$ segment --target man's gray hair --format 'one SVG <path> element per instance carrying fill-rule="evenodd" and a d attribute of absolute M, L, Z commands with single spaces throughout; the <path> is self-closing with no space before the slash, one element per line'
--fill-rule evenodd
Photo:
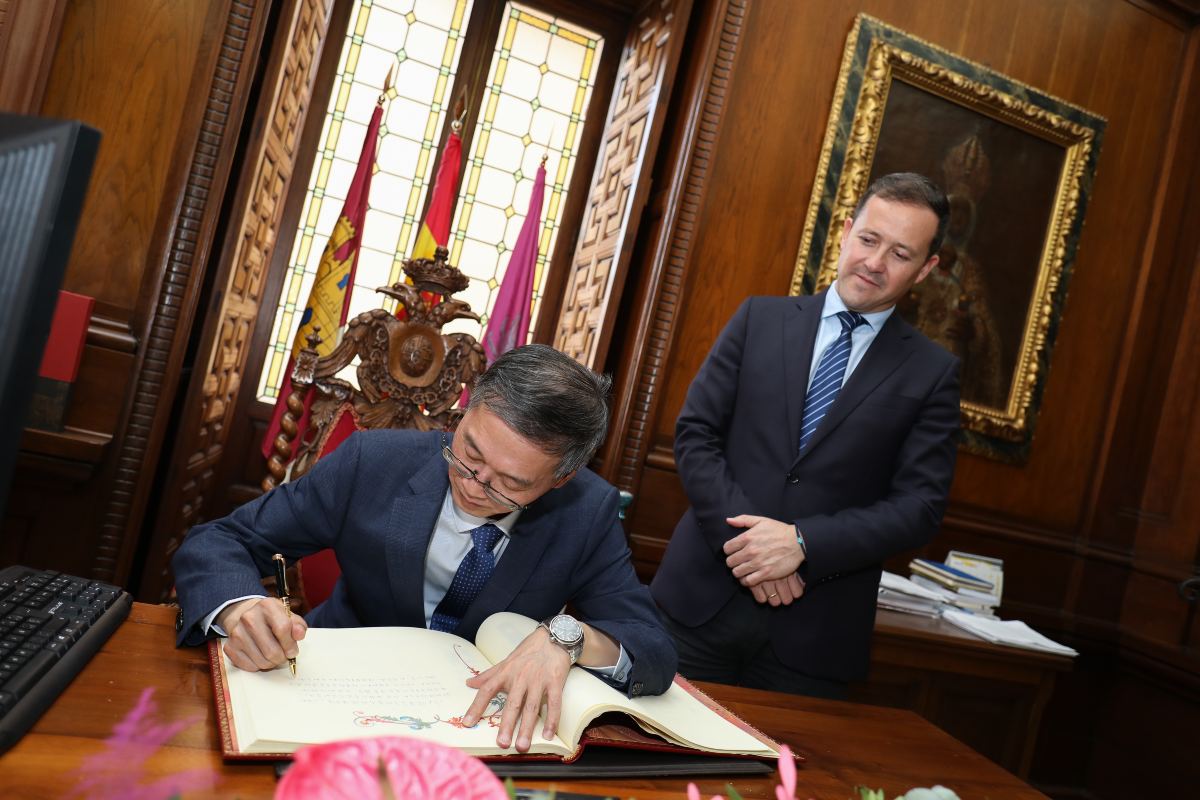
<path fill-rule="evenodd" d="M 611 387 L 611 379 L 586 368 L 566 355 L 546 345 L 533 344 L 510 350 L 499 357 L 476 380 L 471 390 L 470 405 L 483 404 L 511 429 L 544 451 L 561 459 L 554 478 L 562 479 L 584 466 L 603 442 L 607 432 L 609 417 L 607 401 Z"/>

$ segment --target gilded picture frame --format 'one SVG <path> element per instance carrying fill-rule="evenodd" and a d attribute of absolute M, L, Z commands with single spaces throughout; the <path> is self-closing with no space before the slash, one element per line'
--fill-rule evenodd
<path fill-rule="evenodd" d="M 866 15 L 859 15 L 847 40 L 793 276 L 791 294 L 812 293 L 830 285 L 836 276 L 841 234 L 859 198 L 873 179 L 889 172 L 912 171 L 927 175 L 944 188 L 951 201 L 951 223 L 938 267 L 897 306 L 901 316 L 961 357 L 963 448 L 994 459 L 1019 463 L 1027 458 L 1078 244 L 1105 125 L 1103 118 L 950 53 Z"/>

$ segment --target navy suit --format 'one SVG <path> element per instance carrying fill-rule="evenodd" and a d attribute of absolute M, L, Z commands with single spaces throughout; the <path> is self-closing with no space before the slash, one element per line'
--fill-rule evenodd
<path fill-rule="evenodd" d="M 197 624 L 216 607 L 233 598 L 262 592 L 261 577 L 272 573 L 271 555 L 280 551 L 290 560 L 332 547 L 343 571 L 331 597 L 311 612 L 306 621 L 315 627 L 426 626 L 423 601 L 425 556 L 450 481 L 439 434 L 389 430 L 356 433 L 299 480 L 284 485 L 239 508 L 226 518 L 194 527 L 172 560 L 184 625 L 179 644 L 199 644 L 204 638 Z M 464 615 L 457 633 L 471 641 L 484 618 L 505 609 L 539 620 L 555 614 L 569 601 L 581 618 L 623 645 L 633 662 L 628 685 L 629 694 L 659 694 L 668 687 L 676 671 L 676 653 L 645 586 L 638 583 L 617 514 L 618 491 L 584 468 L 562 487 L 549 491 L 522 513 L 493 575 Z"/>
<path fill-rule="evenodd" d="M 807 676 L 844 682 L 865 677 L 881 566 L 886 557 L 926 544 L 938 530 L 954 469 L 959 410 L 958 360 L 892 313 L 850 376 L 801 456 L 798 443 L 815 339 L 826 294 L 808 297 L 758 297 L 746 299 L 721 334 L 692 383 L 676 426 L 675 461 L 691 505 L 676 527 L 651 588 L 662 610 L 684 626 L 697 627 L 712 619 L 741 587 L 725 563 L 724 543 L 743 531 L 728 525 L 725 518 L 748 513 L 796 523 L 806 540 L 807 556 L 798 573 L 807 588 L 799 601 L 770 610 L 769 640 L 782 664 Z"/>

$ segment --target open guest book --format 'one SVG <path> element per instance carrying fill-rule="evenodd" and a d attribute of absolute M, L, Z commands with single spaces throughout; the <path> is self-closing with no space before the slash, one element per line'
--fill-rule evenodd
<path fill-rule="evenodd" d="M 432 740 L 486 759 L 575 761 L 587 745 L 606 745 L 633 749 L 776 760 L 780 746 L 678 677 L 664 695 L 630 698 L 583 669 L 571 668 L 565 685 L 558 734 L 552 739 L 542 738 L 543 722 L 539 722 L 528 754 L 497 747 L 496 740 L 504 699 L 495 698 L 475 727 L 464 727 L 461 720 L 476 693 L 464 682 L 507 656 L 537 625 L 534 620 L 505 611 L 489 617 L 479 628 L 476 645 L 451 634 L 417 628 L 391 627 L 332 629 L 310 628 L 301 644 L 296 678 L 285 668 L 267 672 L 246 672 L 233 667 L 223 653 L 223 642 L 210 641 L 210 656 L 223 755 L 230 759 L 285 758 L 302 745 L 352 738 L 401 735 Z"/>

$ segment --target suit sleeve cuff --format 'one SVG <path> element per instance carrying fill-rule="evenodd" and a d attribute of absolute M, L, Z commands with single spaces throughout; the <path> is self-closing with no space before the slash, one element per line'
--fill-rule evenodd
<path fill-rule="evenodd" d="M 220 605 L 198 622 L 198 626 L 206 639 L 212 632 L 223 637 L 229 636 L 221 627 L 215 624 L 215 618 L 227 607 L 232 604 L 257 597 L 263 597 L 266 595 L 248 595 L 236 598 L 225 602 Z"/>
<path fill-rule="evenodd" d="M 627 686 L 632 668 L 632 662 L 626 650 L 620 645 L 619 657 L 615 665 L 607 667 L 582 667 L 602 679 L 614 688 L 623 691 Z"/>

